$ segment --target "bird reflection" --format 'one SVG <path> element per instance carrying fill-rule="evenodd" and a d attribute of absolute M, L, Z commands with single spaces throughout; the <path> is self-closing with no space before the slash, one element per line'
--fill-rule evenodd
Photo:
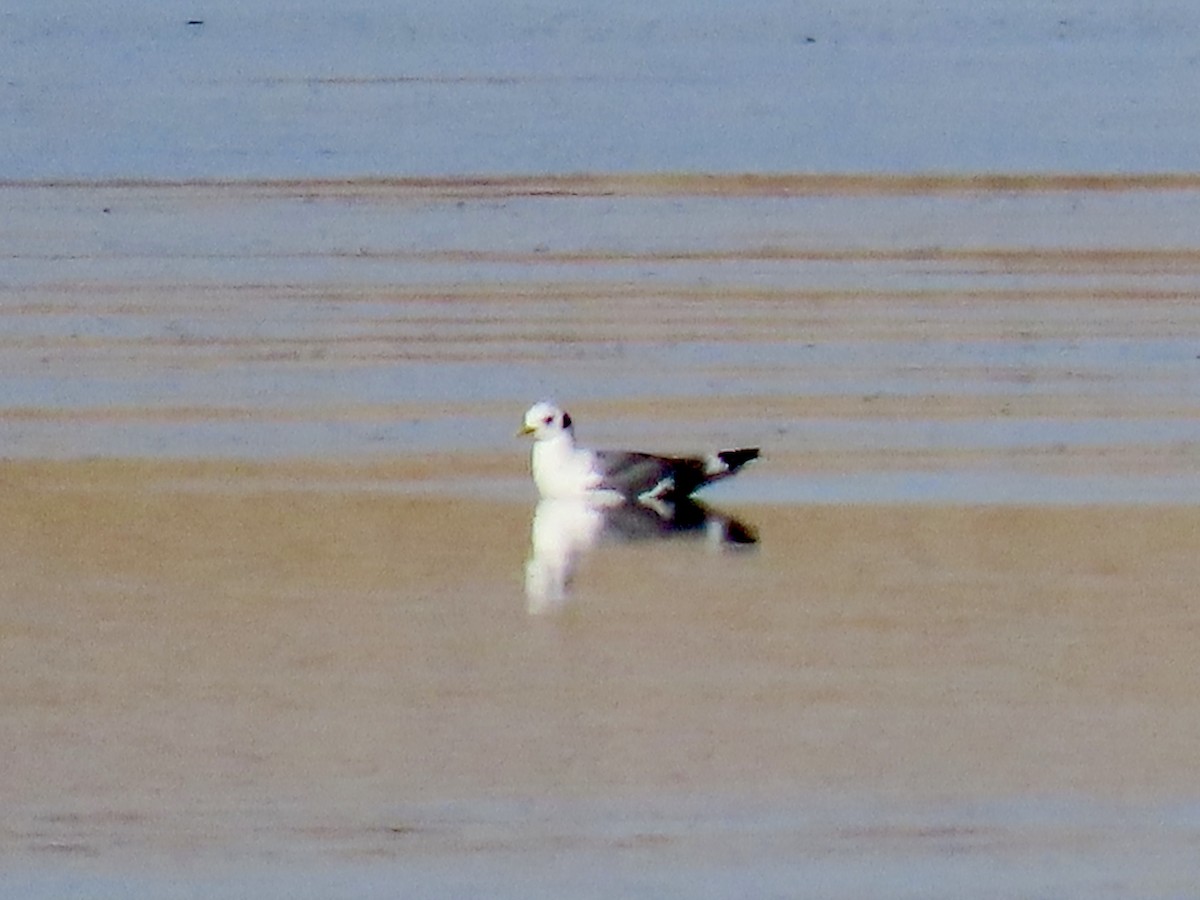
<path fill-rule="evenodd" d="M 757 543 L 757 536 L 749 525 L 690 499 L 668 502 L 649 501 L 602 505 L 584 498 L 541 499 L 535 510 L 531 531 L 532 552 L 525 565 L 525 583 L 528 611 L 532 613 L 548 612 L 562 607 L 568 601 L 572 578 L 583 557 L 602 539 L 624 542 L 681 538 L 705 539 L 713 547 L 744 547 Z"/>

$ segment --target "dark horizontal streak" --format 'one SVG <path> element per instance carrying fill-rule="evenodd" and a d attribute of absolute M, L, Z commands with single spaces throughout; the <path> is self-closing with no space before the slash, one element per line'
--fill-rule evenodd
<path fill-rule="evenodd" d="M 425 177 L 375 177 L 247 179 L 202 178 L 188 179 L 147 179 L 141 178 L 0 180 L 0 189 L 29 188 L 117 189 L 204 189 L 245 191 L 265 191 L 308 196 L 375 193 L 409 195 L 492 198 L 499 196 L 548 197 L 633 196 L 771 197 L 841 195 L 888 196 L 987 193 L 1106 192 L 1200 190 L 1200 172 L 1130 174 L 1102 173 L 947 173 L 902 174 L 734 173 L 607 173 Z"/>

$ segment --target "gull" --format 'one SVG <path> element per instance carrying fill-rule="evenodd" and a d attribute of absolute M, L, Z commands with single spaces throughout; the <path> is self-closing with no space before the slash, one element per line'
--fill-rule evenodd
<path fill-rule="evenodd" d="M 535 403 L 526 413 L 519 434 L 533 436 L 532 475 L 542 499 L 585 499 L 607 505 L 635 502 L 650 505 L 675 502 L 686 498 L 702 487 L 730 476 L 759 456 L 759 448 L 724 450 L 702 456 L 660 456 L 641 452 L 585 449 L 576 446 L 573 423 L 569 414 L 551 402 Z"/>

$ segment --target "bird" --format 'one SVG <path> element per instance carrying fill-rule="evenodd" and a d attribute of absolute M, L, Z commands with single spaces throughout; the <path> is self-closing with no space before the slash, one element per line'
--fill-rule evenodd
<path fill-rule="evenodd" d="M 646 504 L 672 503 L 685 499 L 702 487 L 731 476 L 760 455 L 759 447 L 724 450 L 701 456 L 661 456 L 643 452 L 583 449 L 575 444 L 573 420 L 567 412 L 550 401 L 541 401 L 528 408 L 518 434 L 533 436 L 532 475 L 542 499 L 582 498 L 608 505 L 635 502 Z"/>

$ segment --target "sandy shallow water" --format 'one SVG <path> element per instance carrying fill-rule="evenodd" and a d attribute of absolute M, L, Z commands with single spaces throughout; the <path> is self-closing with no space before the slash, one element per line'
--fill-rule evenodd
<path fill-rule="evenodd" d="M 619 181 L 541 184 L 468 182 L 10 186 L 0 301 L 0 556 L 6 576 L 0 597 L 1 889 L 19 896 L 731 896 L 1188 896 L 1200 880 L 1198 581 L 1200 397 L 1200 205 L 1190 184 L 1027 182 Z M 708 498 L 757 530 L 758 547 L 737 552 L 687 540 L 603 544 L 584 558 L 564 610 L 530 617 L 522 584 L 534 501 L 514 428 L 527 402 L 549 392 L 569 403 L 588 442 L 665 449 L 761 443 L 766 459 Z"/>
<path fill-rule="evenodd" d="M 510 895 L 664 884 L 682 895 L 746 885 L 847 895 L 865 889 L 934 894 L 979 886 L 997 866 L 1007 872 L 984 895 L 1016 895 L 1035 887 L 1172 895 L 1191 883 L 1200 812 L 1193 793 L 1200 671 L 1193 649 L 1200 514 L 1194 508 L 842 506 L 751 506 L 743 511 L 763 537 L 759 550 L 730 554 L 686 542 L 602 546 L 584 564 L 565 614 L 532 619 L 525 614 L 520 570 L 528 549 L 529 505 L 307 488 L 311 472 L 224 470 L 160 464 L 9 464 L 3 470 L 5 757 L 5 881 L 47 896 L 75 877 L 86 894 L 135 874 L 134 894 L 182 877 L 199 893 L 239 892 L 254 872 L 286 894 L 312 878 L 340 897 L 449 885 Z"/>

